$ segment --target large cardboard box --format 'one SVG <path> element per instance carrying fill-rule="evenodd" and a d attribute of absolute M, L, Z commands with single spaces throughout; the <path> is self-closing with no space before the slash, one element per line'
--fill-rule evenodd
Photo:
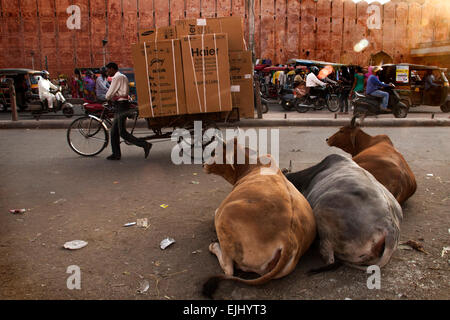
<path fill-rule="evenodd" d="M 242 51 L 240 52 L 230 52 L 229 55 L 230 67 L 231 83 L 232 105 L 239 108 L 239 113 L 241 118 L 254 118 L 254 97 L 253 76 L 252 51 Z"/>
<path fill-rule="evenodd" d="M 143 118 L 185 114 L 187 113 L 182 69 L 181 50 L 181 44 L 179 40 L 173 39 L 174 40 L 156 41 L 152 41 L 133 45 L 132 50 L 136 83 L 137 89 L 139 112 L 139 116 Z"/>
<path fill-rule="evenodd" d="M 184 79 L 186 98 L 187 110 L 190 114 L 194 113 L 215 112 L 230 111 L 232 108 L 230 86 L 230 81 L 227 34 L 203 34 L 199 35 L 186 36 L 181 39 L 182 55 Z"/>
<path fill-rule="evenodd" d="M 154 41 L 167 40 L 176 39 L 176 30 L 175 26 L 165 26 L 167 27 L 152 28 L 140 29 L 139 32 L 139 43 L 143 43 L 145 42 Z"/>
<path fill-rule="evenodd" d="M 244 34 L 242 24 L 242 17 L 224 17 L 222 18 L 214 18 L 192 19 L 178 20 L 175 22 L 177 38 L 181 38 L 188 35 L 210 34 L 215 33 L 226 33 L 228 37 L 228 46 L 230 51 L 241 51 L 246 50 L 244 40 Z"/>

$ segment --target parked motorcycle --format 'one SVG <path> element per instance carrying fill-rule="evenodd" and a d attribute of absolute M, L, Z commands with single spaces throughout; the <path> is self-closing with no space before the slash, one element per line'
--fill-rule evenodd
<path fill-rule="evenodd" d="M 327 85 L 324 90 L 317 91 L 311 93 L 311 91 L 303 97 L 298 99 L 296 105 L 295 103 L 295 108 L 298 112 L 303 113 L 309 110 L 321 110 L 326 106 L 330 112 L 335 112 L 339 110 L 339 98 L 337 93 L 338 87 L 331 85 Z"/>
<path fill-rule="evenodd" d="M 63 114 L 68 118 L 72 117 L 74 113 L 73 105 L 67 101 L 64 97 L 61 92 L 61 87 L 58 87 L 58 90 L 54 92 L 55 96 L 55 102 L 53 108 L 48 108 L 48 103 L 46 99 L 42 101 L 40 100 L 38 95 L 32 95 L 32 100 L 35 100 L 29 103 L 28 111 L 29 109 L 36 118 L 43 114 L 47 113 L 52 112 L 56 113 L 62 110 Z"/>
<path fill-rule="evenodd" d="M 295 106 L 297 100 L 294 94 L 294 90 L 288 87 L 287 87 L 280 89 L 279 96 L 279 103 L 283 108 L 283 109 L 287 111 L 291 111 Z"/>
<path fill-rule="evenodd" d="M 395 91 L 395 87 L 392 83 L 391 86 L 380 90 L 390 93 L 389 94 L 388 108 L 393 111 L 386 111 L 381 109 L 381 104 L 382 98 L 374 97 L 373 96 L 360 94 L 355 92 L 355 97 L 351 100 L 354 108 L 353 114 L 357 117 L 361 117 L 363 119 L 367 116 L 382 114 L 387 114 L 391 113 L 397 118 L 405 118 L 408 113 L 408 106 L 401 101 L 400 96 L 396 90 Z"/>

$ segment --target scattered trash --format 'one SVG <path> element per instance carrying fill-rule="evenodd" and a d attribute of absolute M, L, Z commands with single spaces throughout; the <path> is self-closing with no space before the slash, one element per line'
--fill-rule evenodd
<path fill-rule="evenodd" d="M 114 181 L 113 184 L 118 184 L 120 182 L 118 181 Z"/>
<path fill-rule="evenodd" d="M 290 150 L 290 152 L 301 152 L 304 150 L 300 149 L 294 149 Z"/>
<path fill-rule="evenodd" d="M 164 297 L 169 300 L 171 299 L 169 296 L 165 295 Z"/>
<path fill-rule="evenodd" d="M 450 235 L 450 227 L 448 230 L 448 231 Z"/>
<path fill-rule="evenodd" d="M 193 173 L 194 176 L 198 175 L 196 174 L 198 173 Z"/>
<path fill-rule="evenodd" d="M 165 204 L 161 204 L 160 207 L 165 208 L 166 208 L 170 205 Z"/>
<path fill-rule="evenodd" d="M 350 298 L 346 298 L 343 300 L 353 300 Z"/>
<path fill-rule="evenodd" d="M 137 226 L 139 227 L 148 228 L 149 226 L 148 219 L 146 218 L 142 218 L 144 219 L 137 219 Z"/>
<path fill-rule="evenodd" d="M 146 280 L 140 282 L 140 286 L 138 290 L 136 291 L 140 294 L 142 294 L 148 291 L 149 287 L 149 282 Z"/>
<path fill-rule="evenodd" d="M 172 238 L 167 238 L 163 240 L 162 240 L 160 244 L 161 249 L 163 250 L 165 249 L 174 243 L 175 243 L 175 240 Z"/>
<path fill-rule="evenodd" d="M 428 177 L 432 177 L 435 176 L 431 173 L 428 173 L 427 175 Z"/>
<path fill-rule="evenodd" d="M 62 198 L 60 199 L 59 199 L 53 202 L 54 204 L 61 203 L 66 201 L 67 200 Z"/>
<path fill-rule="evenodd" d="M 12 214 L 22 214 L 26 212 L 28 210 L 24 209 L 12 209 L 8 211 Z"/>
<path fill-rule="evenodd" d="M 53 191 L 51 191 L 50 194 L 55 194 L 55 192 Z"/>
<path fill-rule="evenodd" d="M 135 222 L 130 222 L 123 225 L 125 227 L 132 226 L 138 224 Z"/>
<path fill-rule="evenodd" d="M 197 181 L 191 181 L 191 185 L 192 184 L 198 185 L 200 183 Z"/>
<path fill-rule="evenodd" d="M 199 249 L 192 252 L 192 254 L 195 254 L 200 253 L 203 251 Z"/>
<path fill-rule="evenodd" d="M 86 246 L 87 246 L 88 242 L 81 240 L 72 240 L 74 241 L 67 242 L 64 244 L 64 248 L 72 250 L 75 250 L 80 249 Z"/>
<path fill-rule="evenodd" d="M 38 240 L 36 239 L 42 235 L 41 233 L 38 233 L 35 238 L 30 240 L 30 242 L 34 242 L 36 240 Z"/>
<path fill-rule="evenodd" d="M 406 242 L 401 244 L 403 250 L 409 250 L 404 248 L 403 249 L 404 246 L 408 246 L 411 247 L 411 248 L 424 253 L 427 254 L 429 253 L 427 252 L 426 252 L 421 244 L 413 240 L 409 240 Z"/>
<path fill-rule="evenodd" d="M 447 247 L 443 247 L 441 254 L 441 257 L 444 257 L 445 254 L 449 252 L 450 252 L 450 248 L 448 245 Z"/>
<path fill-rule="evenodd" d="M 154 262 L 155 266 L 160 266 L 161 264 L 161 262 L 160 261 L 156 261 Z"/>
<path fill-rule="evenodd" d="M 126 271 L 125 272 L 124 270 L 123 275 L 130 275 L 130 272 Z"/>

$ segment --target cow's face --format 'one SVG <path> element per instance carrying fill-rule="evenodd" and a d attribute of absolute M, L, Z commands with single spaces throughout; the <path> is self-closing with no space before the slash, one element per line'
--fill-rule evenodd
<path fill-rule="evenodd" d="M 205 173 L 210 174 L 210 173 L 215 174 L 221 176 L 233 185 L 236 181 L 238 173 L 240 167 L 245 166 L 249 164 L 249 158 L 250 148 L 244 148 L 237 143 L 237 138 L 235 138 L 233 142 L 234 148 L 227 148 L 227 143 L 223 142 L 221 144 L 221 152 L 214 152 L 213 156 L 204 164 L 203 168 Z M 238 160 L 242 158 L 241 157 L 245 159 L 243 164 L 238 164 Z"/>
<path fill-rule="evenodd" d="M 333 146 L 341 149 L 348 153 L 353 155 L 356 151 L 355 139 L 357 134 L 360 129 L 359 127 L 345 126 L 339 129 L 340 130 L 330 137 L 325 140 L 329 146 Z"/>

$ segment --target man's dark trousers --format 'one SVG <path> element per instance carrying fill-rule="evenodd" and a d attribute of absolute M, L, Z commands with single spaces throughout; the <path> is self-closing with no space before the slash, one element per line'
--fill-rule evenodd
<path fill-rule="evenodd" d="M 112 151 L 113 155 L 117 157 L 121 157 L 120 142 L 120 137 L 131 143 L 135 145 L 143 148 L 147 143 L 144 139 L 138 138 L 127 132 L 126 128 L 126 124 L 127 114 L 130 109 L 128 101 L 115 101 L 116 110 L 113 123 L 111 130 L 111 143 Z"/>

